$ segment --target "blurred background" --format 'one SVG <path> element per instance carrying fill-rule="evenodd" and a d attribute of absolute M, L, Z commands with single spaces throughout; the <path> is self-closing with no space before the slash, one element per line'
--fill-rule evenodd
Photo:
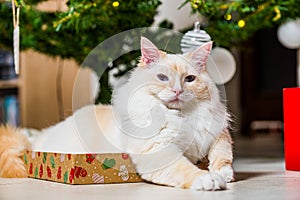
<path fill-rule="evenodd" d="M 141 27 L 157 26 L 174 30 L 185 34 L 193 30 L 194 22 L 199 21 L 201 29 L 206 31 L 214 42 L 214 46 L 230 54 L 218 54 L 220 68 L 228 79 L 224 82 L 226 94 L 226 102 L 234 118 L 232 134 L 235 140 L 236 156 L 262 156 L 281 157 L 283 153 L 283 112 L 282 89 L 289 87 L 297 87 L 299 83 L 300 53 L 300 8 L 296 1 L 248 1 L 154 0 L 141 1 L 109 0 L 105 1 L 99 0 L 92 1 L 80 0 L 17 0 L 13 2 L 5 0 L 0 0 L 0 121 L 23 127 L 42 129 L 63 120 L 75 110 L 85 105 L 97 102 L 109 103 L 111 90 L 110 79 L 120 76 L 135 66 L 139 52 L 132 52 L 128 55 L 117 60 L 107 62 L 103 76 L 100 81 L 100 87 L 96 86 L 99 81 L 97 75 L 90 68 L 82 68 L 81 64 L 90 51 L 100 43 L 111 36 L 126 30 Z M 19 73 L 15 72 L 14 53 L 18 42 L 20 47 Z M 221 66 L 223 61 L 223 56 L 235 59 L 230 65 Z M 80 83 L 75 92 L 73 86 Z M 15 30 L 20 27 L 19 37 Z M 79 100 L 74 102 L 74 98 Z"/>

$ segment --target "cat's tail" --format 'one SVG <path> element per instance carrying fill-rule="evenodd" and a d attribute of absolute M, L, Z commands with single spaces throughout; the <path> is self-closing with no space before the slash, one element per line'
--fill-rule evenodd
<path fill-rule="evenodd" d="M 24 162 L 23 163 L 22 152 L 26 149 L 30 149 L 30 144 L 28 140 L 25 135 L 21 134 L 19 129 L 13 127 L 8 125 L 1 125 L 0 128 L 0 177 L 7 178 L 22 178 L 27 177 L 27 174 Z"/>

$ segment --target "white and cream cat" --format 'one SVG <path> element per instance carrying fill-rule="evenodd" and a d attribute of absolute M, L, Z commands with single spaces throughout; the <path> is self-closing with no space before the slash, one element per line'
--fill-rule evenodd
<path fill-rule="evenodd" d="M 206 63 L 212 47 L 211 42 L 205 44 L 190 53 L 181 55 L 175 54 L 168 54 L 160 50 L 146 38 L 141 38 L 141 58 L 137 68 L 132 71 L 129 79 L 115 89 L 113 96 L 112 106 L 98 105 L 87 106 L 77 111 L 70 117 L 56 125 L 43 130 L 29 143 L 22 131 L 6 126 L 0 127 L 0 177 L 26 177 L 26 171 L 20 156 L 22 150 L 30 148 L 36 151 L 51 151 L 79 153 L 86 152 L 128 152 L 142 178 L 147 181 L 159 184 L 196 190 L 217 190 L 226 188 L 226 182 L 232 181 L 234 176 L 232 165 L 233 154 L 232 149 L 232 140 L 228 130 L 230 118 L 226 108 L 222 103 L 217 88 L 206 70 Z M 207 157 L 209 163 L 208 170 L 199 169 L 195 164 Z"/>

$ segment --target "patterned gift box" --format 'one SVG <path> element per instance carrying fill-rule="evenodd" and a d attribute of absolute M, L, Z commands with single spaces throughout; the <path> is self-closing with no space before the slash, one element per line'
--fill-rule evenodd
<path fill-rule="evenodd" d="M 23 157 L 27 168 L 28 176 L 34 178 L 70 184 L 94 184 L 117 183 L 142 182 L 141 177 L 137 174 L 134 166 L 128 154 L 124 153 L 93 154 L 67 154 L 57 153 L 41 152 L 25 151 Z"/>

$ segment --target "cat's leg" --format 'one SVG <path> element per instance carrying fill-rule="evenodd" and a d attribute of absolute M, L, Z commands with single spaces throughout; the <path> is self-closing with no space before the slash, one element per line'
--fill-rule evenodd
<path fill-rule="evenodd" d="M 206 170 L 202 170 L 197 167 L 189 161 L 186 157 L 182 156 L 178 157 L 176 160 L 168 159 L 171 157 L 166 157 L 163 152 L 160 152 L 156 155 L 161 155 L 158 157 L 156 156 L 151 158 L 146 155 L 141 155 L 137 156 L 135 155 L 131 155 L 132 160 L 135 165 L 137 170 L 141 175 L 144 180 L 158 184 L 195 190 L 217 190 L 226 189 L 226 183 L 223 179 L 218 173 L 210 172 Z"/>
<path fill-rule="evenodd" d="M 234 180 L 234 172 L 232 166 L 233 155 L 232 148 L 232 139 L 228 130 L 229 129 L 224 129 L 223 131 L 210 150 L 209 154 L 208 155 L 209 163 L 208 170 L 212 172 L 218 172 L 223 178 L 226 182 L 230 182 Z"/>

